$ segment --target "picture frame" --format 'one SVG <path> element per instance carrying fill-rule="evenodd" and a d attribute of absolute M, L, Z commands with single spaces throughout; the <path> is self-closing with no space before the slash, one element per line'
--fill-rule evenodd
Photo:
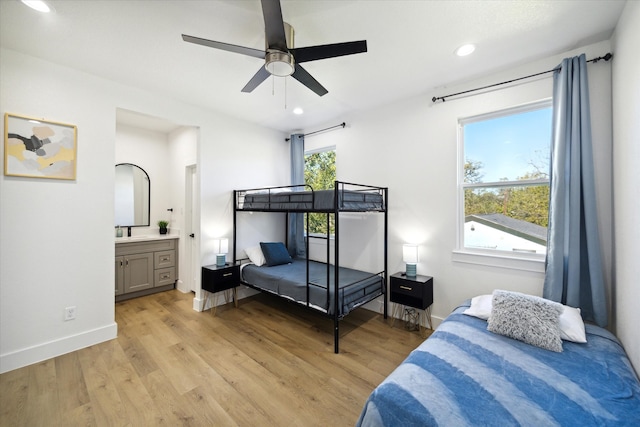
<path fill-rule="evenodd" d="M 4 176 L 69 180 L 76 180 L 77 156 L 77 126 L 28 116 L 9 113 L 5 113 L 4 121 Z"/>

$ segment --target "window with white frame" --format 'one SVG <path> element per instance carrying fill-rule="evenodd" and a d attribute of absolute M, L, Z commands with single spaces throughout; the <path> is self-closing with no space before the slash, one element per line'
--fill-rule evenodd
<path fill-rule="evenodd" d="M 334 189 L 336 177 L 336 150 L 334 146 L 322 149 L 305 152 L 305 168 L 304 172 L 305 178 L 305 183 L 315 190 L 323 190 Z M 327 229 L 327 216 L 324 214 L 313 214 L 309 214 L 309 232 L 312 234 L 321 234 L 326 235 Z M 328 227 L 333 235 L 333 222 Z"/>
<path fill-rule="evenodd" d="M 538 257 L 546 254 L 549 198 L 549 168 L 552 116 L 551 100 L 459 120 L 459 245 L 461 250 L 500 254 L 526 254 Z"/>

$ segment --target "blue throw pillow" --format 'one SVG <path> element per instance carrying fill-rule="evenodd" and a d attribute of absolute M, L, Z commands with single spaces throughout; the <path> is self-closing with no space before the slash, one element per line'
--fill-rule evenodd
<path fill-rule="evenodd" d="M 266 261 L 267 266 L 273 266 L 291 263 L 292 259 L 283 243 L 279 242 L 260 242 L 260 246 Z"/>

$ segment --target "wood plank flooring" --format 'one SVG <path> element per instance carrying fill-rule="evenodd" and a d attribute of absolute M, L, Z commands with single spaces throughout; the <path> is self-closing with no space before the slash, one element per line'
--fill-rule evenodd
<path fill-rule="evenodd" d="M 231 304 L 219 307 L 215 317 L 209 311 L 200 313 L 191 310 L 193 295 L 175 290 L 116 303 L 117 339 L 0 375 L 0 426 L 346 426 L 353 426 L 369 393 L 423 340 L 418 333 L 404 330 L 400 321 L 391 329 L 381 315 L 364 309 L 355 310 L 340 322 L 340 354 L 333 354 L 333 324 L 329 319 L 268 295 L 259 295 L 241 300 L 237 309 Z"/>

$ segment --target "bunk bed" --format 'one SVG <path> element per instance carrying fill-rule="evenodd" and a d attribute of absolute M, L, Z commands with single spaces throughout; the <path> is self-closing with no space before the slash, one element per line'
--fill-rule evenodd
<path fill-rule="evenodd" d="M 387 208 L 388 188 L 335 181 L 334 190 L 315 190 L 306 185 L 300 185 L 234 190 L 233 262 L 241 261 L 241 283 L 246 286 L 284 298 L 330 317 L 333 321 L 335 354 L 339 352 L 339 321 L 354 309 L 383 295 L 383 315 L 387 318 L 386 284 L 387 280 L 387 231 L 388 227 Z M 249 248 L 238 248 L 238 215 L 242 212 L 286 213 L 287 235 L 290 214 L 315 213 L 325 214 L 328 225 L 333 219 L 334 235 L 332 240 L 328 226 L 326 236 L 314 236 L 309 233 L 309 218 L 307 214 L 304 253 L 309 255 L 309 240 L 317 237 L 326 241 L 326 262 L 311 260 L 308 255 L 303 258 L 294 257 L 289 259 L 287 238 L 282 242 L 261 242 L 262 249 L 270 248 L 280 252 L 285 251 L 284 260 L 273 265 L 259 265 L 263 262 L 251 262 L 251 258 L 238 258 L 238 253 Z M 383 215 L 384 229 L 382 236 L 382 269 L 373 273 L 341 266 L 340 253 L 340 216 L 345 213 L 375 213 Z M 333 263 L 328 262 L 333 251 Z"/>

